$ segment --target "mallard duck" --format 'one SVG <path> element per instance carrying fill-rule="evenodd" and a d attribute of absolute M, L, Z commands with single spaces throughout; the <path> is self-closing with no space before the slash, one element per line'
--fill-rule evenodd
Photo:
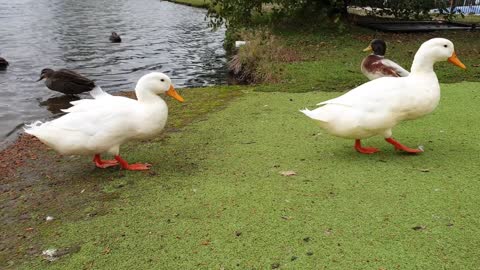
<path fill-rule="evenodd" d="M 7 60 L 1 57 L 0 58 L 0 70 L 5 70 L 8 66 L 9 64 Z"/>
<path fill-rule="evenodd" d="M 390 60 L 385 58 L 386 48 L 386 44 L 383 40 L 375 39 L 371 41 L 368 47 L 362 51 L 373 51 L 371 54 L 364 58 L 361 64 L 361 71 L 368 79 L 373 80 L 382 77 L 404 77 L 409 75 L 409 72 L 396 63 Z"/>
<path fill-rule="evenodd" d="M 46 79 L 45 84 L 49 89 L 66 94 L 71 95 L 79 94 L 84 92 L 91 91 L 95 86 L 95 82 L 71 70 L 66 69 L 62 69 L 55 71 L 49 68 L 44 68 L 41 72 L 40 78 L 36 82 Z"/>
<path fill-rule="evenodd" d="M 121 38 L 120 37 L 116 32 L 112 32 L 109 38 L 109 40 L 113 43 L 119 43 L 121 42 Z"/>
<path fill-rule="evenodd" d="M 47 145 L 62 154 L 94 155 L 93 161 L 97 167 L 102 168 L 120 165 L 123 170 L 146 170 L 150 168 L 151 164 L 130 164 L 119 156 L 119 149 L 121 144 L 132 139 L 145 139 L 157 135 L 165 126 L 168 114 L 168 109 L 166 103 L 158 94 L 166 94 L 183 103 L 183 98 L 176 92 L 168 76 L 158 72 L 152 72 L 140 78 L 136 85 L 135 92 L 138 100 L 117 96 L 110 95 L 97 86 L 90 93 L 94 99 L 84 99 L 71 102 L 74 106 L 64 110 L 67 114 L 52 121 L 43 123 L 39 121 L 25 127 L 25 132 L 34 136 Z M 107 152 L 114 155 L 114 160 L 102 160 L 100 154 Z"/>
<path fill-rule="evenodd" d="M 315 120 L 329 133 L 344 138 L 355 139 L 355 148 L 359 153 L 372 154 L 380 150 L 372 147 L 363 147 L 360 140 L 378 135 L 383 136 L 388 143 L 394 145 L 395 149 L 411 153 L 423 152 L 423 149 L 413 149 L 403 145 L 392 138 L 392 128 L 402 121 L 416 119 L 428 114 L 436 108 L 440 99 L 440 86 L 433 68 L 434 63 L 447 60 L 465 70 L 465 65 L 457 58 L 452 41 L 442 38 L 434 38 L 423 43 L 415 55 L 410 75 L 406 77 L 383 77 L 363 84 L 339 97 L 319 103 L 320 107 L 311 111 L 307 109 L 300 111 L 309 117 Z"/>

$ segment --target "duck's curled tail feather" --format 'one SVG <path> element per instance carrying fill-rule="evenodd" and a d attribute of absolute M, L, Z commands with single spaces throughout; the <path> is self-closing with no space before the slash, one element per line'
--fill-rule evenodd
<path fill-rule="evenodd" d="M 96 86 L 88 93 L 95 99 L 102 97 L 109 96 L 111 95 L 104 91 L 103 90 L 100 86 Z"/>
<path fill-rule="evenodd" d="M 306 108 L 302 110 L 299 111 L 301 112 L 310 118 L 316 120 L 324 122 L 328 122 L 328 119 L 317 109 L 312 111 Z"/>
<path fill-rule="evenodd" d="M 45 124 L 45 122 L 40 121 L 36 121 L 30 124 L 25 124 L 24 131 L 29 134 L 36 136 L 36 132 L 41 126 Z"/>

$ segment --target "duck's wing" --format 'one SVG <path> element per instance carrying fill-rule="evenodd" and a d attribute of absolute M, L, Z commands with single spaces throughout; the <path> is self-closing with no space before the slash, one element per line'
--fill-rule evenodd
<path fill-rule="evenodd" d="M 409 75 L 409 72 L 399 65 L 393 61 L 388 59 L 382 59 L 381 62 L 384 67 L 385 65 L 386 70 L 388 73 L 396 75 L 396 77 L 405 77 Z"/>
<path fill-rule="evenodd" d="M 97 85 L 90 93 L 94 99 L 83 99 L 75 101 L 70 102 L 73 106 L 66 109 L 62 109 L 63 112 L 71 113 L 75 112 L 94 111 L 98 110 L 101 108 L 106 108 L 109 110 L 116 110 L 119 108 L 129 107 L 133 108 L 133 107 L 137 106 L 137 101 L 126 97 L 118 96 L 113 96 L 105 92 Z"/>
<path fill-rule="evenodd" d="M 316 104 L 321 105 L 333 104 L 357 108 L 363 110 L 375 110 L 378 108 L 385 108 L 394 103 L 401 102 L 403 101 L 398 100 L 398 96 L 401 96 L 402 90 L 405 86 L 405 78 L 391 77 L 383 77 L 378 79 L 367 82 L 336 98 L 335 98 Z"/>
<path fill-rule="evenodd" d="M 70 134 L 77 134 L 81 138 L 99 136 L 103 138 L 110 138 L 116 141 L 120 138 L 129 137 L 133 136 L 138 125 L 137 117 L 138 107 L 137 101 L 121 97 L 111 96 L 111 98 L 95 99 L 81 100 L 84 101 L 64 111 L 69 112 L 61 117 L 43 124 L 50 130 L 58 131 L 59 133 L 66 132 Z"/>
<path fill-rule="evenodd" d="M 78 73 L 71 70 L 65 69 L 60 69 L 54 73 L 54 77 L 60 79 L 66 80 L 76 84 L 83 85 L 91 86 L 92 90 L 95 85 L 94 81 L 93 81 Z"/>
<path fill-rule="evenodd" d="M 78 94 L 84 92 L 91 91 L 95 86 L 95 82 L 73 71 L 65 69 L 60 69 L 54 73 L 50 79 L 50 84 L 49 88 L 58 91 L 68 94 Z"/>

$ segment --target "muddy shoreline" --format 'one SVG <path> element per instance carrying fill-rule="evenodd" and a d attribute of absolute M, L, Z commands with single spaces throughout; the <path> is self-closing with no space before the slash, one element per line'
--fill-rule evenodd
<path fill-rule="evenodd" d="M 119 196 L 115 193 L 106 195 L 101 191 L 101 187 L 105 182 L 94 181 L 88 176 L 102 174 L 101 170 L 96 170 L 89 157 L 79 156 L 63 156 L 56 153 L 33 136 L 21 132 L 16 139 L 5 148 L 0 151 L 0 225 L 2 229 L 0 233 L 0 268 L 7 267 L 15 268 L 21 262 L 41 255 L 42 251 L 41 239 L 42 230 L 58 221 L 75 220 L 89 218 L 106 213 L 107 209 L 103 204 Z M 105 181 L 112 180 L 109 178 L 122 177 L 123 172 L 115 168 L 111 168 L 109 177 Z M 119 95 L 135 98 L 134 92 L 121 92 Z M 53 221 L 46 221 L 47 216 L 53 217 Z"/>

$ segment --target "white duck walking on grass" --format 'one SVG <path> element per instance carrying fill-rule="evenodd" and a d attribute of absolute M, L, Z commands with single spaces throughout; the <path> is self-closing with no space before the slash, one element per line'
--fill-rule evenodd
<path fill-rule="evenodd" d="M 401 144 L 392 138 L 392 128 L 404 120 L 411 120 L 419 118 L 432 112 L 438 105 L 440 98 L 440 86 L 436 75 L 433 69 L 434 63 L 446 60 L 464 69 L 465 65 L 457 58 L 452 41 L 442 38 L 434 38 L 423 43 L 415 55 L 409 76 L 405 77 L 384 77 L 365 83 L 341 96 L 318 104 L 322 106 L 314 110 L 301 110 L 304 114 L 318 122 L 322 128 L 333 135 L 356 140 L 354 148 L 360 153 L 371 154 L 380 150 L 372 147 L 362 147 L 360 140 L 378 135 L 383 136 L 388 143 L 394 145 L 395 149 L 411 153 L 424 152 L 420 149 L 413 149 Z"/>
<path fill-rule="evenodd" d="M 94 155 L 93 161 L 97 167 L 104 168 L 120 165 L 125 170 L 148 170 L 151 164 L 130 164 L 119 156 L 119 149 L 121 144 L 132 139 L 143 139 L 153 137 L 162 131 L 166 123 L 168 114 L 167 103 L 157 95 L 165 93 L 183 103 L 183 98 L 176 92 L 168 76 L 158 72 L 152 72 L 140 78 L 135 88 L 137 100 L 119 96 L 113 96 L 105 92 L 99 87 L 94 88 L 90 93 L 94 99 L 85 99 L 71 102 L 74 106 L 68 109 L 64 110 L 67 114 L 52 121 L 43 123 L 38 121 L 26 127 L 24 131 L 34 136 L 44 143 L 62 154 Z M 99 155 L 106 152 L 114 155 L 115 160 L 102 160 Z"/>

